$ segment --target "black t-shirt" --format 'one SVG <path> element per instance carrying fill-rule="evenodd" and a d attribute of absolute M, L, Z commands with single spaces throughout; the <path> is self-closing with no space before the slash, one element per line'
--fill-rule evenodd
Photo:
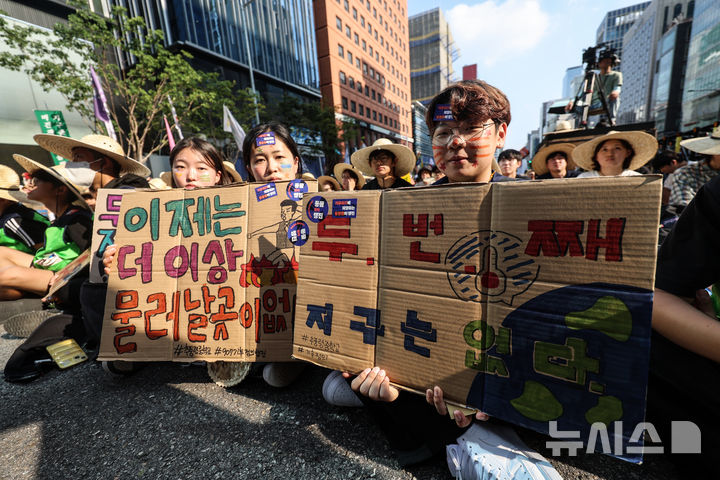
<path fill-rule="evenodd" d="M 377 179 L 373 177 L 373 179 L 369 181 L 363 186 L 362 190 L 376 190 L 381 188 Z M 395 181 L 389 188 L 411 187 L 413 185 L 408 182 L 400 177 L 396 177 Z"/>
<path fill-rule="evenodd" d="M 655 286 L 670 293 L 684 297 L 694 297 L 697 290 L 708 287 L 720 280 L 720 175 L 700 188 L 694 198 L 686 208 L 659 250 Z"/>
<path fill-rule="evenodd" d="M 73 242 L 83 251 L 91 247 L 93 221 L 91 212 L 85 209 L 76 207 L 72 207 L 60 217 L 53 222 L 53 226 L 60 227 L 65 227 L 62 239 L 66 242 Z"/>

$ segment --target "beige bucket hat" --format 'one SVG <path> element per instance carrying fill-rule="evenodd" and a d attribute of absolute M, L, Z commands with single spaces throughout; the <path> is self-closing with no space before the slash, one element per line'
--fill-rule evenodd
<path fill-rule="evenodd" d="M 324 175 L 317 178 L 318 186 L 322 190 L 322 186 L 326 183 L 331 183 L 334 187 L 334 191 L 343 191 L 342 187 L 336 179 L 331 176 Z"/>
<path fill-rule="evenodd" d="M 680 142 L 680 145 L 696 153 L 708 155 L 720 155 L 720 126 L 715 128 L 710 136 L 699 137 L 691 139 L 687 139 Z"/>
<path fill-rule="evenodd" d="M 37 170 L 41 170 L 47 173 L 67 187 L 76 198 L 76 200 L 72 203 L 88 210 L 92 210 L 91 209 L 83 197 L 82 193 L 85 189 L 78 186 L 67 178 L 66 170 L 63 165 L 59 165 L 51 167 L 47 167 L 29 158 L 19 154 L 13 154 L 13 157 L 18 164 L 26 171 L 31 174 Z"/>
<path fill-rule="evenodd" d="M 116 161 L 121 167 L 120 176 L 129 173 L 143 177 L 147 177 L 151 175 L 150 169 L 144 165 L 126 156 L 121 145 L 111 137 L 93 134 L 87 135 L 78 140 L 63 136 L 48 134 L 37 134 L 32 138 L 44 149 L 70 160 L 72 159 L 72 149 L 78 147 L 83 147 L 100 153 Z"/>
<path fill-rule="evenodd" d="M 404 145 L 393 143 L 390 139 L 382 138 L 375 141 L 372 146 L 363 148 L 358 150 L 351 155 L 351 164 L 364 174 L 370 176 L 374 176 L 375 174 L 370 165 L 369 158 L 371 153 L 378 150 L 387 150 L 391 152 L 396 156 L 397 160 L 395 167 L 395 177 L 401 177 L 409 173 L 413 170 L 416 161 L 415 156 L 409 148 Z"/>
<path fill-rule="evenodd" d="M 599 136 L 576 147 L 573 152 L 573 158 L 575 163 L 585 170 L 589 171 L 593 170 L 592 156 L 597 145 L 608 140 L 626 140 L 633 148 L 635 154 L 628 168 L 630 170 L 635 170 L 644 165 L 656 155 L 658 147 L 657 141 L 653 136 L 641 131 L 611 131 L 606 134 Z"/>
<path fill-rule="evenodd" d="M 23 202 L 27 201 L 26 195 L 20 188 L 20 178 L 13 169 L 5 165 L 0 165 L 0 198 L 15 202 Z"/>
<path fill-rule="evenodd" d="M 565 154 L 567 158 L 567 170 L 572 170 L 576 168 L 573 158 L 573 152 L 576 147 L 573 143 L 556 143 L 544 146 L 533 156 L 532 167 L 533 171 L 538 175 L 542 175 L 548 172 L 547 160 L 551 153 L 560 152 Z"/>
<path fill-rule="evenodd" d="M 340 182 L 342 178 L 342 174 L 345 170 L 349 170 L 353 172 L 357 177 L 358 179 L 355 190 L 360 190 L 365 184 L 365 179 L 363 174 L 358 169 L 354 167 L 350 164 L 344 163 L 339 163 L 334 166 L 333 172 L 336 179 Z"/>

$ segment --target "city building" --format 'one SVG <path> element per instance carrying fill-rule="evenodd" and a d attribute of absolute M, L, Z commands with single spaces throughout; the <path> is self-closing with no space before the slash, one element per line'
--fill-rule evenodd
<path fill-rule="evenodd" d="M 584 70 L 582 65 L 579 66 L 571 67 L 566 70 L 563 80 L 562 98 L 574 98 L 581 88 L 584 78 Z"/>
<path fill-rule="evenodd" d="M 473 65 L 469 65 L 463 66 L 462 75 L 462 79 L 465 80 L 470 80 L 477 79 L 477 64 L 471 64 Z"/>
<path fill-rule="evenodd" d="M 379 138 L 388 138 L 397 143 L 408 145 L 412 143 L 412 123 L 407 15 L 407 2 L 403 0 L 376 2 L 356 0 L 313 1 L 320 81 L 320 88 L 324 102 L 337 108 L 337 118 L 356 122 L 359 134 L 346 142 L 344 155 L 346 159 L 357 149 L 371 144 Z"/>
<path fill-rule="evenodd" d="M 459 58 L 459 50 L 455 47 L 448 23 L 445 20 L 440 8 L 435 8 L 415 15 L 409 18 L 410 60 L 410 69 L 412 100 L 427 105 L 435 95 L 454 81 L 453 62 Z"/>
<path fill-rule="evenodd" d="M 688 55 L 682 105 L 682 131 L 687 132 L 695 129 L 707 131 L 720 121 L 720 3 L 716 0 L 698 0 L 695 4 L 695 9 Z"/>
<path fill-rule="evenodd" d="M 685 72 L 692 20 L 686 20 L 671 26 L 658 42 L 657 51 L 656 72 L 654 77 L 653 108 L 656 129 L 658 138 L 673 137 L 681 132 L 682 104 L 682 98 L 685 76 Z"/>
<path fill-rule="evenodd" d="M 603 44 L 608 48 L 613 49 L 622 62 L 623 56 L 623 36 L 633 24 L 641 15 L 650 2 L 645 2 L 607 12 L 599 26 L 596 33 L 596 45 Z M 614 70 L 622 70 L 622 64 Z"/>
<path fill-rule="evenodd" d="M 434 160 L 432 148 L 432 142 L 428 127 L 425 119 L 427 108 L 420 103 L 416 101 L 412 103 L 412 114 L 413 140 L 414 138 L 413 148 L 416 158 L 421 165 L 434 165 Z"/>
<path fill-rule="evenodd" d="M 653 0 L 640 16 L 624 35 L 622 60 L 623 84 L 618 115 L 618 124 L 625 124 L 652 121 L 654 114 L 654 107 L 652 103 L 652 93 L 654 89 L 654 85 L 656 62 L 656 50 L 661 37 L 673 23 L 683 19 L 693 18 L 695 0 Z"/>

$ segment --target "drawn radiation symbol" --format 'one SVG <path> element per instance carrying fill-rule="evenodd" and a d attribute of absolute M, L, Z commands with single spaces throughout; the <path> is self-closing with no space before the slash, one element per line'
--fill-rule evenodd
<path fill-rule="evenodd" d="M 540 268 L 533 259 L 526 256 L 522 247 L 522 242 L 518 237 L 499 231 L 482 230 L 460 238 L 448 251 L 445 258 L 445 263 L 450 269 L 447 274 L 449 282 L 457 297 L 463 300 L 477 302 L 501 302 L 511 305 L 514 297 L 528 289 L 537 277 Z"/>

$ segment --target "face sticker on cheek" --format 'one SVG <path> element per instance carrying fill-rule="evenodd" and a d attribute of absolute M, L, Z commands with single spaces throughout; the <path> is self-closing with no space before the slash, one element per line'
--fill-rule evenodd
<path fill-rule="evenodd" d="M 176 169 L 174 169 L 174 173 L 175 177 L 180 178 L 183 176 L 183 173 L 180 171 Z"/>

